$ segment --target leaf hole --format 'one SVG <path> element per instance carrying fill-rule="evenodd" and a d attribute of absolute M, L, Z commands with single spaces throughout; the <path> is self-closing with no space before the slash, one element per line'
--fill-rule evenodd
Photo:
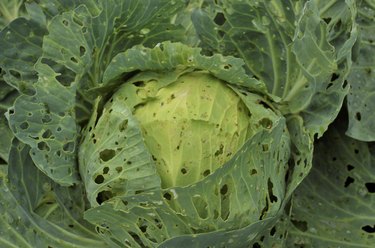
<path fill-rule="evenodd" d="M 45 124 L 47 124 L 51 122 L 52 121 L 52 117 L 48 114 L 45 114 L 42 118 L 42 122 Z"/>
<path fill-rule="evenodd" d="M 355 117 L 357 121 L 361 121 L 361 113 L 360 112 L 356 112 L 356 113 Z"/>
<path fill-rule="evenodd" d="M 37 145 L 38 149 L 42 151 L 50 151 L 50 148 L 46 142 L 42 141 L 43 142 L 39 142 Z"/>
<path fill-rule="evenodd" d="M 375 193 L 375 183 L 371 182 L 367 182 L 369 183 L 365 183 L 365 185 L 369 193 Z"/>
<path fill-rule="evenodd" d="M 347 170 L 350 171 L 354 169 L 355 167 L 352 165 L 348 164 L 347 166 Z"/>
<path fill-rule="evenodd" d="M 203 199 L 203 197 L 199 195 L 194 195 L 196 196 L 193 196 L 192 200 L 194 207 L 200 218 L 205 219 L 208 217 L 208 212 L 207 208 L 208 206 L 207 202 Z"/>
<path fill-rule="evenodd" d="M 220 38 L 223 38 L 225 34 L 225 32 L 221 30 L 218 30 L 218 34 Z"/>
<path fill-rule="evenodd" d="M 167 192 L 163 194 L 163 196 L 166 200 L 170 201 L 172 198 L 170 193 Z"/>
<path fill-rule="evenodd" d="M 73 142 L 67 142 L 69 143 L 65 143 L 63 146 L 63 150 L 66 152 L 73 152 L 75 149 L 75 143 Z"/>
<path fill-rule="evenodd" d="M 354 184 L 355 179 L 354 181 L 354 178 L 353 178 L 349 176 L 348 176 L 345 181 L 344 186 L 345 188 L 349 187 L 353 182 Z"/>
<path fill-rule="evenodd" d="M 128 126 L 128 120 L 126 119 L 120 123 L 119 127 L 119 131 L 122 132 L 126 130 Z"/>
<path fill-rule="evenodd" d="M 220 215 L 221 219 L 225 221 L 228 219 L 230 212 L 230 199 L 228 193 L 228 186 L 229 185 L 225 184 L 221 187 L 220 192 L 220 207 L 221 207 L 220 211 Z"/>
<path fill-rule="evenodd" d="M 113 158 L 116 154 L 115 150 L 111 149 L 106 149 L 102 151 L 99 154 L 100 159 L 104 162 L 106 162 L 112 159 L 113 159 Z"/>
<path fill-rule="evenodd" d="M 113 196 L 112 192 L 108 191 L 104 190 L 106 191 L 102 191 L 98 193 L 96 200 L 99 205 L 100 205 L 104 202 L 112 198 Z"/>
<path fill-rule="evenodd" d="M 14 77 L 17 79 L 21 79 L 21 74 L 17 71 L 11 69 L 10 71 L 9 69 L 9 73 Z"/>
<path fill-rule="evenodd" d="M 215 25 L 216 24 L 220 26 L 224 25 L 224 24 L 226 21 L 226 19 L 223 13 L 222 12 L 218 12 L 214 18 Z"/>
<path fill-rule="evenodd" d="M 223 68 L 226 70 L 228 70 L 233 66 L 231 64 L 226 64 L 226 66 L 225 64 Z"/>
<path fill-rule="evenodd" d="M 203 172 L 203 176 L 206 177 L 211 174 L 211 171 L 208 169 Z"/>
<path fill-rule="evenodd" d="M 42 135 L 42 136 L 44 139 L 48 139 L 51 138 L 52 134 L 51 130 L 49 129 L 48 129 L 44 131 Z"/>
<path fill-rule="evenodd" d="M 78 61 L 75 57 L 71 57 L 70 60 L 74 63 L 78 63 Z"/>
<path fill-rule="evenodd" d="M 267 144 L 262 144 L 262 148 L 263 152 L 265 152 L 269 151 L 269 145 Z"/>
<path fill-rule="evenodd" d="M 273 193 L 273 184 L 270 178 L 268 178 L 268 184 L 267 182 L 268 188 L 268 192 L 271 204 L 272 203 L 277 202 L 278 198 Z"/>
<path fill-rule="evenodd" d="M 218 150 L 216 151 L 214 155 L 217 156 L 221 155 L 222 154 L 223 154 L 224 145 L 222 144 L 220 144 L 220 146 Z"/>
<path fill-rule="evenodd" d="M 365 225 L 367 226 L 363 226 L 361 229 L 366 232 L 369 233 L 375 233 L 375 225 L 371 226 L 369 225 Z"/>
<path fill-rule="evenodd" d="M 260 120 L 259 123 L 262 127 L 268 129 L 272 128 L 273 123 L 270 119 L 266 118 L 264 118 Z"/>
<path fill-rule="evenodd" d="M 331 76 L 330 82 L 331 81 L 332 82 L 338 79 L 340 75 L 335 73 L 334 72 Z"/>
<path fill-rule="evenodd" d="M 270 235 L 273 236 L 275 235 L 276 231 L 276 227 L 272 227 L 272 229 L 270 231 Z"/>
<path fill-rule="evenodd" d="M 25 130 L 29 128 L 29 126 L 28 122 L 24 122 L 20 124 L 20 128 L 23 130 Z"/>
<path fill-rule="evenodd" d="M 94 178 L 96 179 L 94 180 L 96 184 L 102 184 L 104 181 L 104 177 L 102 175 L 98 175 Z"/>
<path fill-rule="evenodd" d="M 133 85 L 137 87 L 144 87 L 145 86 L 145 82 L 143 81 L 136 81 L 138 82 L 134 82 Z"/>

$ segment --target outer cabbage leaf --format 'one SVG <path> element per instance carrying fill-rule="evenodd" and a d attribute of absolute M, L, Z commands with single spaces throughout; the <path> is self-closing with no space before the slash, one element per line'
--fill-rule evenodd
<path fill-rule="evenodd" d="M 292 115 L 287 118 L 287 125 L 291 139 L 291 155 L 289 159 L 289 171 L 286 179 L 287 183 L 286 197 L 282 207 L 283 211 L 280 212 L 279 218 L 276 223 L 275 223 L 267 229 L 257 235 L 257 238 L 252 243 L 253 247 L 259 248 L 278 247 L 290 247 L 286 245 L 286 240 L 291 225 L 290 221 L 290 217 L 293 207 L 293 205 L 286 199 L 293 199 L 293 194 L 297 188 L 303 181 L 309 173 L 312 167 L 313 151 L 313 138 L 310 136 L 303 123 L 303 119 L 297 115 Z"/>
<path fill-rule="evenodd" d="M 111 102 L 104 107 L 99 116 L 98 110 L 99 98 L 98 100 L 91 119 L 86 128 L 83 141 L 80 145 L 79 154 L 79 158 L 80 174 L 85 185 L 86 190 L 91 206 L 95 206 L 110 198 L 120 195 L 131 195 L 140 192 L 156 188 L 160 188 L 160 179 L 156 172 L 155 164 L 144 143 L 141 131 L 137 121 L 132 114 L 130 109 L 126 108 L 117 101 Z"/>
<path fill-rule="evenodd" d="M 355 15 L 355 6 L 353 1 L 280 1 L 276 0 L 268 1 L 235 1 L 223 0 L 208 4 L 193 13 L 193 21 L 202 41 L 202 45 L 207 53 L 217 52 L 226 55 L 233 55 L 244 59 L 247 73 L 265 83 L 270 93 L 280 99 L 280 108 L 284 114 L 298 114 L 302 116 L 310 134 L 321 136 L 336 116 L 349 87 L 343 82 L 349 69 L 351 50 L 356 38 L 356 27 L 353 23 Z M 328 25 L 321 17 L 328 21 Z"/>
<path fill-rule="evenodd" d="M 104 85 L 108 84 L 112 81 L 117 79 L 125 73 L 136 70 L 147 71 L 172 71 L 177 67 L 189 68 L 207 71 L 216 77 L 223 80 L 245 88 L 252 91 L 266 94 L 265 85 L 257 80 L 249 77 L 245 72 L 243 68 L 244 63 L 243 60 L 229 56 L 225 57 L 219 54 L 211 56 L 205 56 L 201 54 L 201 48 L 190 48 L 180 43 L 163 42 L 159 44 L 154 48 L 150 49 L 143 46 L 136 46 L 123 53 L 117 55 L 105 71 L 103 81 Z"/>
<path fill-rule="evenodd" d="M 184 6 L 182 2 L 171 3 L 165 0 L 155 1 L 112 1 L 83 1 L 85 5 L 80 5 L 82 1 L 42 2 L 39 7 L 35 5 L 29 5 L 30 19 L 17 19 L 5 30 L 1 32 L 0 43 L 7 47 L 6 52 L 0 54 L 0 65 L 6 72 L 4 78 L 22 93 L 8 114 L 10 125 L 17 138 L 24 142 L 32 147 L 32 158 L 36 165 L 51 178 L 62 185 L 71 185 L 77 181 L 76 158 L 76 134 L 80 129 L 80 124 L 85 123 L 90 116 L 92 103 L 98 93 L 86 90 L 92 88 L 101 82 L 104 69 L 115 54 L 126 50 L 135 44 L 154 45 L 163 40 L 185 39 L 183 29 L 171 24 L 171 19 L 180 8 Z M 18 59 L 17 54 L 20 50 L 25 57 Z M 36 106 L 35 114 L 27 107 Z M 63 98 L 67 104 L 58 104 Z M 54 149 L 58 146 L 64 150 Z M 46 17 L 37 19 L 44 14 Z M 49 87 L 44 87 L 47 82 Z"/>
<path fill-rule="evenodd" d="M 6 84 L 2 79 L 2 75 L 0 75 L 0 131 L 2 138 L 1 137 L 0 148 L 0 157 L 3 161 L 0 162 L 7 162 L 12 140 L 14 136 L 4 115 L 8 108 L 13 105 L 15 99 L 18 95 L 15 89 L 12 87 Z"/>
<path fill-rule="evenodd" d="M 7 175 L 1 173 L 0 182 L 0 246 L 3 247 L 71 247 L 91 247 L 95 246 L 104 247 L 108 246 L 96 235 L 92 226 L 82 219 L 83 211 L 85 207 L 84 193 L 79 185 L 72 188 L 63 188 L 54 183 L 35 167 L 29 155 L 29 148 L 25 145 L 16 140 L 14 140 L 12 145 Z"/>
<path fill-rule="evenodd" d="M 347 98 L 347 103 L 349 119 L 349 126 L 347 132 L 348 135 L 356 139 L 364 141 L 375 141 L 375 118 L 373 114 L 373 107 L 375 103 L 375 41 L 375 4 L 371 1 L 357 1 L 358 5 L 358 12 L 357 21 L 359 25 L 360 37 L 357 43 L 357 52 L 354 57 L 354 60 L 351 72 L 348 78 L 348 81 L 351 87 L 350 92 Z"/>
<path fill-rule="evenodd" d="M 163 190 L 154 190 L 132 196 L 114 198 L 98 207 L 88 210 L 85 214 L 85 218 L 101 227 L 100 233 L 107 239 L 111 238 L 132 247 L 154 247 L 161 243 L 159 247 L 192 246 L 202 247 L 217 245 L 229 247 L 237 247 L 251 242 L 259 232 L 275 221 L 285 196 L 285 181 L 282 175 L 286 172 L 289 155 L 289 139 L 285 133 L 285 121 L 281 117 L 270 130 L 261 131 L 248 141 L 236 154 L 232 159 L 203 180 L 185 187 L 175 187 Z"/>
<path fill-rule="evenodd" d="M 310 174 L 296 191 L 293 198 L 291 222 L 287 247 L 373 247 L 375 214 L 374 209 L 375 199 L 374 195 L 375 177 L 375 150 L 372 143 L 359 142 L 344 135 L 346 120 L 340 117 L 330 128 L 323 138 L 317 142 L 314 154 L 314 165 Z"/>

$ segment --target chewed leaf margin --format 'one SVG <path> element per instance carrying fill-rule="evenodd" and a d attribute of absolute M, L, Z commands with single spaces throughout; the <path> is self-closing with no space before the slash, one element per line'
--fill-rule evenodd
<path fill-rule="evenodd" d="M 138 70 L 143 71 L 172 71 L 181 68 L 192 68 L 198 70 L 204 70 L 209 72 L 216 77 L 234 85 L 242 86 L 251 91 L 257 92 L 262 94 L 267 95 L 265 85 L 261 82 L 247 75 L 243 67 L 244 63 L 242 59 L 236 58 L 231 56 L 225 57 L 219 54 L 211 56 L 205 56 L 201 54 L 201 48 L 192 48 L 180 43 L 173 43 L 168 41 L 160 43 L 153 48 L 147 48 L 141 45 L 136 46 L 126 51 L 115 56 L 105 71 L 103 79 L 103 86 L 111 83 L 125 73 Z"/>
<path fill-rule="evenodd" d="M 70 185 L 78 181 L 78 175 L 75 151 L 76 147 L 77 133 L 74 108 L 75 108 L 75 91 L 74 86 L 70 87 L 65 87 L 58 82 L 56 78 L 59 75 L 47 65 L 38 62 L 35 67 L 39 74 L 39 81 L 33 85 L 33 95 L 22 95 L 16 99 L 13 107 L 9 109 L 6 115 L 14 135 L 20 140 L 31 147 L 30 154 L 39 169 L 62 185 Z"/>

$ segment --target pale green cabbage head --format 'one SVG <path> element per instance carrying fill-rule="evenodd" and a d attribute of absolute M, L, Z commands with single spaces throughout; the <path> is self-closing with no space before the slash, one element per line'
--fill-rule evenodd
<path fill-rule="evenodd" d="M 272 124 L 271 118 L 275 118 L 275 114 L 267 110 L 261 113 L 250 111 L 251 105 L 247 106 L 236 92 L 225 82 L 204 71 L 194 71 L 179 75 L 175 80 L 164 86 L 163 77 L 159 80 L 140 81 L 133 83 L 125 83 L 113 97 L 113 101 L 117 101 L 126 108 L 133 107 L 132 111 L 141 128 L 144 141 L 155 162 L 157 171 L 161 179 L 162 187 L 185 186 L 198 181 L 209 175 L 230 160 L 247 139 L 255 134 L 262 125 L 267 125 L 267 121 Z"/>

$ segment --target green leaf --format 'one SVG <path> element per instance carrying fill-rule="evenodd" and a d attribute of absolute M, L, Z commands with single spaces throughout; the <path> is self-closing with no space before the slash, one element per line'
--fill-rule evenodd
<path fill-rule="evenodd" d="M 57 75 L 49 66 L 39 63 L 36 66 L 39 76 L 38 82 L 34 84 L 35 90 L 34 95 L 21 95 L 15 102 L 13 107 L 9 109 L 7 116 L 11 128 L 15 136 L 24 143 L 31 146 L 30 154 L 39 169 L 57 182 L 63 185 L 71 185 L 78 181 L 78 177 L 76 161 L 76 141 L 78 134 L 78 130 L 76 126 L 74 109 L 75 103 L 74 87 L 66 87 L 60 84 L 56 79 Z"/>
<path fill-rule="evenodd" d="M 372 143 L 359 142 L 344 135 L 346 121 L 340 117 L 330 128 L 323 138 L 317 142 L 314 154 L 314 164 L 311 173 L 295 192 L 291 220 L 291 227 L 287 247 L 373 247 L 374 233 L 374 218 L 375 214 L 374 207 L 375 198 L 374 194 L 375 176 L 374 166 L 375 158 L 374 147 Z"/>
<path fill-rule="evenodd" d="M 0 53 L 0 66 L 5 72 L 4 79 L 20 91 L 21 95 L 13 107 L 8 113 L 11 129 L 20 140 L 31 146 L 31 156 L 38 167 L 47 175 L 57 182 L 63 185 L 71 185 L 77 181 L 76 156 L 77 141 L 80 125 L 86 122 L 90 116 L 93 101 L 98 93 L 86 91 L 101 82 L 104 70 L 115 54 L 126 50 L 136 44 L 143 44 L 151 47 L 164 40 L 184 40 L 183 29 L 171 23 L 171 19 L 183 5 L 183 2 L 171 3 L 165 0 L 151 1 L 126 1 L 112 0 L 107 2 L 97 1 L 42 1 L 40 8 L 32 4 L 28 5 L 30 19 L 17 19 L 0 33 L 0 44 L 6 48 L 4 53 Z M 40 17 L 43 11 L 45 17 Z M 21 57 L 18 52 L 22 51 Z"/>
<path fill-rule="evenodd" d="M 298 186 L 305 178 L 311 170 L 312 165 L 314 142 L 313 137 L 309 133 L 309 131 L 305 128 L 303 120 L 300 116 L 296 115 L 290 115 L 287 119 L 287 124 L 288 130 L 290 134 L 291 140 L 291 149 L 292 153 L 289 162 L 290 167 L 289 174 L 287 197 L 288 198 L 290 197 Z"/>
<path fill-rule="evenodd" d="M 349 70 L 351 50 L 356 38 L 356 33 L 354 21 L 355 11 L 354 1 L 280 1 L 276 0 L 268 1 L 241 1 L 235 2 L 226 0 L 208 4 L 202 9 L 196 10 L 193 14 L 193 22 L 202 41 L 205 53 L 220 53 L 224 55 L 232 55 L 244 59 L 246 72 L 250 75 L 258 79 L 266 85 L 269 93 L 274 95 L 281 99 L 278 108 L 285 114 L 301 114 L 310 134 L 321 136 L 338 113 L 348 89 L 344 82 L 345 77 Z M 334 73 L 342 76 L 334 82 L 330 81 Z M 321 19 L 321 15 L 330 20 L 329 25 Z"/>
<path fill-rule="evenodd" d="M 0 178 L 0 243 L 1 247 L 65 247 L 69 248 L 78 247 L 107 247 L 105 243 L 99 239 L 93 231 L 93 227 L 81 218 L 85 206 L 84 195 L 80 186 L 76 186 L 73 188 L 62 188 L 53 182 L 39 171 L 34 165 L 29 155 L 29 148 L 18 141 L 14 140 L 10 154 L 8 178 L 3 175 Z"/>
<path fill-rule="evenodd" d="M 145 145 L 140 128 L 137 121 L 132 114 L 131 111 L 118 101 L 109 102 L 104 106 L 99 119 L 98 100 L 91 119 L 83 134 L 85 137 L 80 145 L 79 156 L 80 174 L 85 185 L 88 199 L 93 207 L 110 198 L 117 196 L 133 195 L 143 191 L 160 188 L 160 179 L 156 171 L 155 164 Z"/>
<path fill-rule="evenodd" d="M 358 51 L 355 55 L 352 69 L 348 78 L 348 81 L 351 87 L 350 92 L 347 98 L 347 103 L 349 118 L 349 126 L 347 132 L 348 135 L 356 139 L 364 141 L 375 141 L 375 119 L 373 113 L 373 107 L 375 103 L 375 42 L 374 44 L 375 36 L 374 34 L 375 30 L 374 18 L 375 12 L 375 5 L 369 1 L 358 1 L 358 13 L 357 20 L 359 27 L 360 39 L 358 40 L 357 47 Z"/>
<path fill-rule="evenodd" d="M 111 238 L 135 247 L 140 247 L 141 243 L 148 247 L 155 247 L 159 243 L 166 241 L 160 247 L 191 246 L 203 247 L 211 245 L 215 245 L 219 242 L 227 247 L 236 247 L 240 244 L 246 244 L 252 241 L 259 232 L 266 228 L 268 224 L 275 221 L 284 201 L 286 185 L 284 179 L 287 168 L 287 161 L 290 155 L 288 134 L 284 133 L 285 125 L 284 119 L 280 118 L 270 130 L 264 129 L 247 141 L 232 159 L 203 180 L 185 187 L 174 187 L 163 190 L 153 190 L 131 196 L 115 198 L 104 203 L 100 206 L 89 210 L 85 214 L 85 218 L 96 225 L 104 227 L 102 233 L 107 239 Z"/>
<path fill-rule="evenodd" d="M 310 134 L 319 138 L 327 130 L 328 126 L 336 118 L 346 96 L 349 90 L 349 86 L 346 80 L 350 70 L 352 55 L 352 49 L 358 35 L 357 26 L 355 22 L 356 10 L 354 1 L 317 1 L 317 10 L 321 18 L 320 25 L 316 26 L 315 36 L 310 32 L 311 37 L 309 42 L 318 42 L 332 48 L 333 52 L 326 50 L 322 50 L 320 54 L 313 58 L 305 57 L 305 64 L 311 61 L 316 61 L 315 66 L 303 66 L 307 72 L 304 73 L 309 82 L 303 87 L 308 87 L 300 91 L 310 91 L 311 99 L 307 106 L 305 93 L 300 94 L 295 100 L 295 110 L 302 106 L 306 106 L 300 113 L 304 120 L 305 125 Z M 324 59 L 329 57 L 333 60 L 337 68 L 330 73 L 326 68 L 318 68 L 323 65 L 329 66 L 328 61 L 324 64 Z M 300 44 L 299 51 L 296 55 L 298 57 L 308 50 L 309 54 L 313 52 L 308 49 L 303 48 L 307 44 Z M 307 31 L 312 29 L 307 25 Z M 320 26 L 320 36 L 318 35 Z M 305 12 L 306 16 L 309 13 Z"/>
<path fill-rule="evenodd" d="M 21 92 L 28 91 L 31 84 L 37 80 L 37 74 L 34 69 L 34 65 L 42 54 L 42 40 L 47 31 L 38 23 L 33 20 L 28 20 L 24 18 L 18 18 L 12 22 L 4 29 L 0 33 L 0 43 L 3 51 L 0 54 L 0 66 L 5 73 L 3 77 L 6 82 L 16 88 Z"/>
<path fill-rule="evenodd" d="M 159 44 L 152 49 L 141 46 L 136 46 L 123 53 L 118 54 L 112 61 L 105 72 L 103 80 L 104 85 L 108 84 L 112 81 L 116 80 L 126 72 L 131 72 L 135 70 L 160 72 L 163 71 L 172 71 L 177 68 L 192 69 L 197 69 L 207 71 L 216 77 L 232 84 L 244 87 L 248 90 L 261 93 L 266 94 L 264 84 L 248 76 L 243 68 L 244 63 L 243 60 L 229 56 L 225 57 L 219 54 L 211 56 L 205 56 L 201 54 L 201 48 L 191 48 L 181 43 L 172 43 L 168 41 Z"/>
<path fill-rule="evenodd" d="M 0 75 L 0 131 L 1 135 L 0 150 L 0 161 L 6 163 L 8 160 L 9 151 L 10 149 L 12 140 L 14 136 L 10 128 L 7 120 L 4 114 L 8 108 L 12 106 L 15 100 L 18 95 L 15 89 L 7 84 L 2 80 L 2 75 Z"/>
<path fill-rule="evenodd" d="M 12 140 L 14 136 L 8 125 L 8 123 L 5 117 L 6 116 L 1 116 L 0 119 L 0 131 L 1 135 L 0 150 L 0 159 L 1 159 L 6 162 L 8 162 L 8 158 Z"/>

